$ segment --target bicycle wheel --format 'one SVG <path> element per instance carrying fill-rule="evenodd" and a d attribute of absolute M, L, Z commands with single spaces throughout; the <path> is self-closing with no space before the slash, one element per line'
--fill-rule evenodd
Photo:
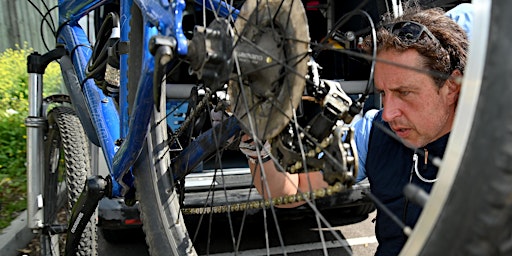
<path fill-rule="evenodd" d="M 178 129 L 172 128 L 167 119 L 182 114 L 159 111 L 165 109 L 165 101 L 157 102 L 161 106 L 153 110 L 146 145 L 133 168 L 144 231 L 152 255 L 165 255 L 205 254 L 220 252 L 215 247 L 217 240 L 225 238 L 229 243 L 227 251 L 234 252 L 264 247 L 286 254 L 288 244 L 293 242 L 293 236 L 280 233 L 280 221 L 287 218 L 296 219 L 305 215 L 314 217 L 319 231 L 312 231 L 322 243 L 320 249 L 327 251 L 326 236 L 344 243 L 335 231 L 322 232 L 322 226 L 331 227 L 320 212 L 320 208 L 337 209 L 354 206 L 364 210 L 359 214 L 366 215 L 374 209 L 371 202 L 365 201 L 361 192 L 368 190 L 368 186 L 355 186 L 349 190 L 351 175 L 343 176 L 342 181 L 346 183 L 319 190 L 309 197 L 299 191 L 296 197 L 276 197 L 272 199 L 263 199 L 254 188 L 254 182 L 245 157 L 238 152 L 238 146 L 235 116 L 245 131 L 261 140 L 271 139 L 280 135 L 283 130 L 309 135 L 311 129 L 295 111 L 302 103 L 303 92 L 308 85 L 314 84 L 313 79 L 305 79 L 309 71 L 310 49 L 309 29 L 305 10 L 301 1 L 251 1 L 235 1 L 234 6 L 242 6 L 235 23 L 230 17 L 224 18 L 214 10 L 201 10 L 196 18 L 201 19 L 203 12 L 205 20 L 201 23 L 209 29 L 197 29 L 190 44 L 205 42 L 206 47 L 193 48 L 196 54 L 200 49 L 208 51 L 197 55 L 203 63 L 195 64 L 196 58 L 189 58 L 192 74 L 196 67 L 202 67 L 201 78 L 198 83 L 204 84 L 205 95 L 194 94 L 188 102 L 194 102 L 186 113 L 186 119 Z M 132 7 L 129 66 L 129 91 L 136 91 L 141 61 L 142 18 L 138 8 Z M 263 222 L 264 233 L 254 246 L 254 238 L 245 238 L 245 222 Z M 293 158 L 289 160 L 284 168 L 289 169 L 305 155 L 299 148 L 313 149 L 321 142 L 310 142 L 311 144 L 294 144 Z M 232 118 L 223 117 L 223 102 L 214 95 L 215 91 L 230 95 Z M 291 204 L 297 201 L 308 201 L 307 206 L 295 211 L 282 211 L 274 206 Z M 201 122 L 205 112 L 207 116 L 219 109 L 222 117 Z M 229 54 L 217 50 L 219 46 L 233 45 L 235 49 L 227 47 Z M 225 63 L 218 61 L 221 56 L 236 56 Z M 319 114 L 316 108 L 303 115 Z M 228 70 L 226 77 L 224 70 L 217 72 L 219 65 Z M 289 139 L 295 143 L 298 137 L 288 138 L 283 134 L 283 139 Z M 329 121 L 326 129 L 330 130 L 334 124 Z M 340 145 L 334 143 L 331 150 L 335 151 Z M 162 86 L 161 95 L 166 95 L 165 86 Z M 337 193 L 337 198 L 325 197 Z M 171 69 L 168 79 L 174 77 Z M 318 200 L 323 195 L 326 200 Z M 218 226 L 219 221 L 225 225 Z"/>
<path fill-rule="evenodd" d="M 510 195 L 512 191 L 510 169 L 510 148 L 509 123 L 512 119 L 509 112 L 505 110 L 512 92 L 509 85 L 511 60 L 499 56 L 506 56 L 510 48 L 507 27 L 511 22 L 511 17 L 502 11 L 512 8 L 510 1 L 479 1 L 472 41 L 455 123 L 440 170 L 439 180 L 434 187 L 430 198 L 403 251 L 402 255 L 443 255 L 447 254 L 478 255 L 510 254 L 511 212 Z M 273 138 L 291 122 L 301 125 L 292 112 L 287 112 L 286 105 L 295 110 L 297 104 L 295 90 L 302 92 L 300 82 L 284 75 L 274 75 L 291 69 L 299 77 L 304 76 L 303 71 L 296 72 L 300 53 L 291 54 L 285 50 L 286 44 L 275 43 L 275 38 L 287 38 L 285 19 L 276 19 L 270 14 L 287 5 L 277 1 L 249 2 L 252 11 L 240 14 L 239 18 L 249 23 L 234 29 L 234 38 L 249 40 L 245 43 L 263 52 L 267 46 L 278 64 L 266 66 L 256 64 L 256 71 L 249 72 L 251 67 L 233 63 L 236 71 L 231 79 L 231 86 L 237 87 L 232 95 L 246 95 L 249 100 L 235 97 L 230 101 L 247 103 L 237 114 L 237 104 L 233 107 L 235 114 L 241 121 L 246 131 L 263 140 Z M 139 185 L 147 185 L 144 192 L 140 192 L 140 198 L 152 195 L 156 198 L 153 205 L 148 204 L 143 211 L 153 228 L 146 228 L 146 234 L 168 232 L 158 227 L 182 227 L 180 208 L 187 213 L 187 200 L 180 202 L 171 181 L 161 177 L 170 176 L 164 168 L 152 173 L 152 180 Z M 233 252 L 239 252 L 242 243 L 239 231 L 243 229 L 243 225 L 236 227 L 231 211 L 238 207 L 247 207 L 229 200 L 222 180 L 214 176 L 211 188 L 215 184 L 223 199 L 211 197 L 203 204 L 196 224 L 201 225 L 201 220 L 206 218 L 207 234 L 216 232 L 212 222 L 220 214 L 214 213 L 217 209 L 224 218 L 228 218 Z M 268 223 L 273 223 L 279 231 L 279 223 L 276 217 L 279 210 L 270 207 L 262 213 L 266 229 Z M 285 91 L 290 97 L 285 103 L 273 104 L 272 100 L 266 100 L 267 92 L 277 93 Z M 252 123 L 250 116 L 256 117 L 280 111 L 279 117 Z M 267 237 L 270 231 L 265 229 L 267 254 L 276 243 Z M 285 242 L 281 235 L 276 240 L 281 253 L 286 253 Z M 288 8 L 289 12 L 296 14 L 292 19 L 301 19 L 303 12 L 294 8 Z M 190 251 L 192 240 L 184 235 L 184 251 Z M 148 146 L 146 159 L 155 159 L 151 151 L 158 147 Z M 247 214 L 254 208 L 244 208 L 242 220 L 256 214 Z M 294 86 L 274 87 L 274 81 L 279 81 L 279 86 L 293 80 Z M 245 54 L 245 61 L 258 60 L 257 55 Z M 275 45 L 284 46 L 278 50 L 273 46 L 263 44 L 270 41 Z M 245 29 L 255 24 L 263 24 L 259 29 Z M 296 42 L 309 42 L 308 38 L 294 38 Z M 314 215 L 324 223 L 319 211 L 314 210 Z M 261 88 L 251 88 L 250 82 L 254 82 Z M 249 88 L 253 89 L 249 95 L 242 91 Z M 219 161 L 223 158 L 218 153 L 214 158 Z M 228 172 L 217 171 L 214 175 L 222 175 Z M 295 60 L 293 65 L 284 61 L 289 59 Z M 180 246 L 181 241 L 170 246 L 175 248 Z M 180 221 L 178 225 L 168 225 L 174 221 Z M 270 75 L 260 71 L 267 68 Z M 147 170 L 154 170 L 149 162 Z M 164 213 L 172 208 L 173 214 Z M 277 20 L 277 25 L 267 22 Z M 260 8 L 254 4 L 266 4 Z M 182 228 L 180 234 L 187 234 Z M 147 145 L 160 145 L 152 142 Z M 247 200 L 251 194 L 240 201 Z M 153 243 L 156 247 L 164 245 Z M 306 24 L 299 20 L 297 24 Z"/>
<path fill-rule="evenodd" d="M 140 208 L 140 214 L 143 224 L 143 228 L 151 255 L 194 255 L 194 249 L 188 235 L 184 220 L 181 214 L 179 201 L 170 171 L 169 145 L 167 145 L 167 130 L 165 96 L 161 101 L 155 104 L 160 104 L 160 112 L 154 107 L 151 118 L 149 132 L 143 149 L 133 168 L 135 179 L 136 193 Z M 130 36 L 129 77 L 129 91 L 134 93 L 137 89 L 142 57 L 141 41 L 143 37 L 143 24 L 140 10 L 133 4 Z M 130 94 L 129 102 L 133 103 L 135 99 L 134 95 Z M 165 95 L 165 86 L 162 86 L 161 95 Z"/>
<path fill-rule="evenodd" d="M 42 255 L 59 255 L 64 253 L 65 235 L 63 227 L 67 227 L 72 207 L 77 200 L 85 185 L 85 181 L 91 170 L 89 152 L 88 141 L 77 116 L 71 108 L 58 106 L 52 109 L 48 114 L 48 131 L 45 137 L 44 148 L 44 164 L 45 168 L 44 179 L 44 192 L 43 196 L 44 208 L 44 222 L 47 226 L 41 236 L 41 245 Z M 78 255 L 97 255 L 96 215 L 93 215 L 82 235 L 78 250 Z"/>
<path fill-rule="evenodd" d="M 511 1 L 492 1 L 475 1 L 475 19 L 473 25 L 467 69 L 465 75 L 454 127 L 440 170 L 439 180 L 434 187 L 429 200 L 412 235 L 403 250 L 402 255 L 508 255 L 512 253 L 510 238 L 512 223 L 512 207 L 510 197 L 512 193 L 511 176 L 510 132 L 508 128 L 512 119 L 511 112 L 506 109 L 512 95 L 510 84 L 512 78 L 509 71 L 512 64 L 511 59 L 499 57 L 509 51 L 512 42 L 507 30 L 512 18 L 501 10 L 509 10 L 512 6 Z"/>

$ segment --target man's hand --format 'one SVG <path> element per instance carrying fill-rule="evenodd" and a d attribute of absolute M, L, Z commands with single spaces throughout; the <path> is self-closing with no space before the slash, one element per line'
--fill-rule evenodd
<path fill-rule="evenodd" d="M 271 150 L 270 145 L 267 140 L 263 145 L 263 147 L 258 150 L 257 146 L 256 141 L 252 139 L 249 135 L 245 134 L 241 137 L 241 138 L 239 146 L 241 152 L 245 154 L 249 161 L 250 161 L 255 164 L 258 160 L 259 156 L 261 156 L 262 163 L 264 163 L 270 160 L 271 159 L 270 154 Z"/>

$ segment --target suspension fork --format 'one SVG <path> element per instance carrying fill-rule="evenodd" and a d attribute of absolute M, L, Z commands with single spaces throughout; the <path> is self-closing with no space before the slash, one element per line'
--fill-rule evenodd
<path fill-rule="evenodd" d="M 29 229 L 39 229 L 44 227 L 43 218 L 43 213 L 41 209 L 43 206 L 42 194 L 43 188 L 43 176 L 44 166 L 40 163 L 43 163 L 43 137 L 46 124 L 46 116 L 43 107 L 43 75 L 49 63 L 60 58 L 66 54 L 65 48 L 57 48 L 43 55 L 36 52 L 30 54 L 27 58 L 27 71 L 29 75 L 28 86 L 29 93 L 28 98 L 29 109 L 28 110 L 28 116 L 25 121 L 27 132 L 27 207 L 28 216 L 27 225 Z"/>
<path fill-rule="evenodd" d="M 47 123 L 46 115 L 43 103 L 43 75 L 48 64 L 66 55 L 66 50 L 63 48 L 57 48 L 43 55 L 36 52 L 29 55 L 27 61 L 27 69 L 29 76 L 28 87 L 29 85 L 29 112 L 25 122 L 27 129 L 27 178 L 28 182 L 27 187 L 27 206 L 28 218 L 27 225 L 31 230 L 44 229 L 48 223 L 44 223 L 44 215 L 42 210 L 43 204 L 43 197 L 42 192 L 44 188 L 43 181 L 44 163 L 44 135 Z M 100 200 L 108 190 L 108 181 L 101 177 L 95 176 L 88 178 L 83 190 L 77 202 L 73 208 L 70 224 L 71 229 L 67 228 L 68 237 L 66 245 L 66 255 L 75 255 L 82 232 Z M 65 233 L 65 229 L 59 231 Z"/>

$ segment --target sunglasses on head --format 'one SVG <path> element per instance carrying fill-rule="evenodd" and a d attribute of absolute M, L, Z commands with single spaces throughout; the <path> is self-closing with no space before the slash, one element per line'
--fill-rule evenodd
<path fill-rule="evenodd" d="M 402 21 L 391 24 L 384 25 L 384 29 L 385 28 L 394 35 L 398 37 L 401 41 L 407 44 L 413 44 L 417 42 L 424 33 L 433 40 L 439 42 L 437 38 L 429 31 L 427 27 L 422 24 L 412 21 Z"/>

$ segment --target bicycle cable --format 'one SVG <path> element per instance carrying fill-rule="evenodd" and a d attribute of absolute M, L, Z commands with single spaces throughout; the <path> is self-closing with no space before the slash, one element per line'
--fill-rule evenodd
<path fill-rule="evenodd" d="M 55 36 L 55 27 L 53 18 L 50 14 L 54 9 L 58 8 L 58 5 L 53 6 L 52 8 L 48 8 L 47 4 L 43 1 L 42 1 L 44 6 L 46 9 L 45 15 L 39 8 L 32 0 L 28 0 L 29 4 L 33 7 L 42 18 L 40 25 L 40 33 L 43 44 L 49 52 L 49 48 L 44 37 L 43 28 L 43 24 L 46 23 L 54 36 Z M 50 18 L 50 22 L 47 18 L 48 15 Z"/>

